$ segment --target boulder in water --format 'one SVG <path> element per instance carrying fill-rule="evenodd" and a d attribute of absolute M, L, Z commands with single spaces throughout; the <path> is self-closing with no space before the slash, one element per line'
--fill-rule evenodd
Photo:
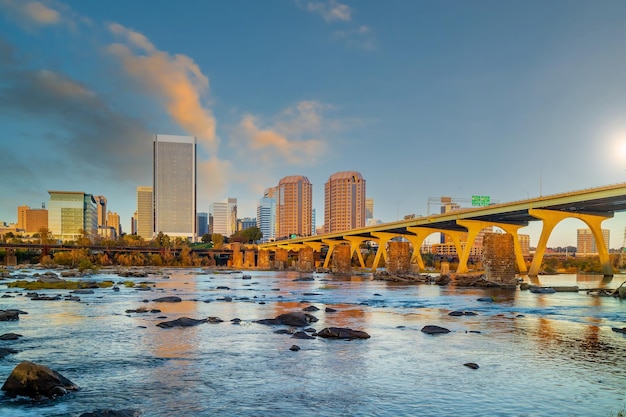
<path fill-rule="evenodd" d="M 69 380 L 57 372 L 45 366 L 28 361 L 23 361 L 15 367 L 1 388 L 4 391 L 10 396 L 26 396 L 32 398 L 53 398 L 64 395 L 69 391 L 75 391 L 80 388 Z"/>
<path fill-rule="evenodd" d="M 348 328 L 329 327 L 322 330 L 316 334 L 318 337 L 327 338 L 331 338 L 348 340 L 357 339 L 366 339 L 370 338 L 370 335 L 363 331 L 355 330 Z"/>
<path fill-rule="evenodd" d="M 433 325 L 426 325 L 420 330 L 423 332 L 429 334 L 443 334 L 448 333 L 451 331 L 450 330 L 439 326 Z"/>

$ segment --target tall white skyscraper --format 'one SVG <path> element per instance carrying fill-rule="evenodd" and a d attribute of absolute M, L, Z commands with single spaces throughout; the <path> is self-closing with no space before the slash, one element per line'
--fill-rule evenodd
<path fill-rule="evenodd" d="M 257 226 L 260 230 L 263 236 L 260 242 L 264 243 L 275 240 L 276 234 L 276 199 L 265 196 L 259 200 L 257 207 Z"/>
<path fill-rule="evenodd" d="M 165 135 L 157 134 L 153 146 L 153 190 L 154 212 L 154 234 L 161 232 L 171 237 L 182 237 L 197 241 L 196 222 L 196 137 Z"/>
<path fill-rule="evenodd" d="M 210 233 L 216 233 L 224 236 L 229 237 L 236 232 L 237 222 L 237 198 L 229 198 L 225 201 L 212 203 L 209 208 L 209 225 Z"/>
<path fill-rule="evenodd" d="M 145 186 L 139 186 L 137 189 L 137 222 L 136 226 L 138 235 L 148 240 L 152 239 L 154 234 L 154 221 L 153 188 Z"/>

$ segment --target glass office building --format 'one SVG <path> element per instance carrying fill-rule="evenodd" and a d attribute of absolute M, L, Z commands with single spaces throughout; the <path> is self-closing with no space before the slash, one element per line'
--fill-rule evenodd
<path fill-rule="evenodd" d="M 171 237 L 181 237 L 196 241 L 197 234 L 196 225 L 196 137 L 165 135 L 157 134 L 153 146 L 153 178 L 154 222 L 154 234 L 161 232 Z"/>
<path fill-rule="evenodd" d="M 63 241 L 75 241 L 82 237 L 84 231 L 91 240 L 97 235 L 98 227 L 97 202 L 92 195 L 81 192 L 55 191 L 48 191 L 50 198 L 48 209 L 48 226 L 53 238 Z"/>

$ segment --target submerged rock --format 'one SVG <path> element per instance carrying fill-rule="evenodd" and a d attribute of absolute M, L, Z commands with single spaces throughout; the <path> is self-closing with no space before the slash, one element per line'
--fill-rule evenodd
<path fill-rule="evenodd" d="M 203 323 L 207 323 L 207 319 L 195 319 L 186 317 L 183 317 L 170 321 L 158 323 L 156 326 L 163 328 L 184 327 L 196 326 Z"/>
<path fill-rule="evenodd" d="M 287 325 L 291 326 L 300 327 L 306 326 L 310 323 L 319 321 L 316 317 L 310 314 L 302 312 L 291 312 L 282 314 L 273 319 L 264 319 L 256 321 L 260 324 L 273 325 Z"/>
<path fill-rule="evenodd" d="M 466 363 L 463 365 L 472 369 L 479 369 L 479 365 L 475 363 Z"/>
<path fill-rule="evenodd" d="M 74 391 L 79 390 L 79 387 L 59 373 L 45 366 L 28 361 L 23 361 L 15 367 L 1 388 L 1 390 L 6 392 L 10 396 L 26 396 L 32 398 L 39 398 L 44 397 L 49 398 L 53 398 L 67 394 L 68 391 Z"/>
<path fill-rule="evenodd" d="M 180 297 L 176 296 L 168 296 L 159 298 L 153 300 L 153 302 L 181 302 L 182 300 Z"/>
<path fill-rule="evenodd" d="M 355 330 L 348 328 L 328 327 L 330 328 L 325 328 L 320 331 L 316 335 L 323 338 L 334 338 L 347 340 L 358 339 L 366 339 L 370 338 L 370 335 L 363 331 Z"/>
<path fill-rule="evenodd" d="M 18 351 L 14 349 L 0 347 L 0 359 L 10 354 L 14 354 L 19 352 Z"/>
<path fill-rule="evenodd" d="M 425 325 L 420 331 L 429 334 L 443 334 L 448 333 L 451 331 L 450 330 L 439 326 L 433 325 Z"/>
<path fill-rule="evenodd" d="M 0 310 L 0 321 L 10 321 L 19 320 L 19 316 L 20 312 L 17 310 Z"/>
<path fill-rule="evenodd" d="M 18 339 L 23 336 L 21 334 L 11 333 L 7 333 L 0 335 L 0 340 L 18 340 Z"/>

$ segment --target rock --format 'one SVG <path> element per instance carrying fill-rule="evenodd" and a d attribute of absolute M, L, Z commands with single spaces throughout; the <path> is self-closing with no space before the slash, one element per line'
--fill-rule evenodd
<path fill-rule="evenodd" d="M 420 330 L 423 332 L 429 334 L 443 334 L 448 333 L 451 331 L 450 330 L 439 326 L 433 325 L 426 325 Z"/>
<path fill-rule="evenodd" d="M 75 289 L 77 290 L 70 291 L 70 293 L 79 294 L 94 294 L 94 291 L 91 289 Z"/>
<path fill-rule="evenodd" d="M 120 410 L 99 409 L 92 412 L 83 413 L 78 417 L 139 417 L 143 415 L 141 411 L 129 409 Z"/>
<path fill-rule="evenodd" d="M 472 369 L 478 369 L 479 367 L 479 365 L 475 363 L 466 363 L 463 365 Z"/>
<path fill-rule="evenodd" d="M 59 295 L 53 296 L 46 296 L 38 295 L 35 297 L 31 297 L 31 300 L 38 301 L 53 301 L 60 300 L 63 298 Z"/>
<path fill-rule="evenodd" d="M 482 297 L 477 299 L 478 302 L 494 302 L 494 299 L 491 297 Z"/>
<path fill-rule="evenodd" d="M 46 283 L 63 283 L 67 282 L 67 281 L 57 277 L 58 276 L 53 276 L 41 275 L 37 280 L 37 282 Z"/>
<path fill-rule="evenodd" d="M 282 314 L 273 319 L 266 319 L 258 320 L 257 323 L 271 325 L 285 325 L 299 327 L 303 327 L 308 325 L 309 323 L 318 321 L 318 319 L 312 315 L 307 313 L 301 312 L 291 312 Z"/>
<path fill-rule="evenodd" d="M 612 331 L 624 334 L 626 334 L 626 327 L 619 329 L 621 328 L 617 328 L 613 327 L 612 330 Z"/>
<path fill-rule="evenodd" d="M 329 313 L 331 312 L 335 312 L 338 310 L 328 307 L 326 307 L 325 310 L 325 312 Z"/>
<path fill-rule="evenodd" d="M 186 327 L 195 326 L 203 323 L 207 323 L 207 319 L 195 319 L 186 317 L 182 317 L 177 319 L 170 321 L 158 323 L 156 326 L 163 328 L 182 327 Z"/>
<path fill-rule="evenodd" d="M 23 336 L 22 335 L 13 333 L 7 333 L 0 335 L 0 340 L 16 340 Z"/>
<path fill-rule="evenodd" d="M 347 340 L 358 339 L 366 339 L 370 338 L 370 335 L 363 331 L 360 331 L 347 328 L 329 327 L 322 330 L 316 334 L 318 337 L 327 338 L 334 338 Z"/>
<path fill-rule="evenodd" d="M 26 396 L 32 398 L 38 398 L 42 397 L 53 398 L 64 395 L 69 391 L 74 391 L 79 390 L 79 387 L 57 372 L 45 366 L 27 361 L 23 361 L 15 367 L 1 388 L 4 391 L 10 396 Z"/>
<path fill-rule="evenodd" d="M 300 347 L 296 345 L 292 345 L 289 349 L 291 351 L 299 351 L 301 348 Z"/>
<path fill-rule="evenodd" d="M 304 295 L 302 296 L 315 296 L 322 295 L 318 293 L 306 292 L 302 294 Z"/>
<path fill-rule="evenodd" d="M 316 311 L 320 311 L 318 310 L 320 309 L 315 306 L 312 305 L 304 308 L 303 307 L 303 311 L 311 312 Z"/>
<path fill-rule="evenodd" d="M 153 300 L 153 302 L 180 302 L 183 300 L 179 297 L 175 296 L 168 296 L 159 298 Z"/>
<path fill-rule="evenodd" d="M 474 312 L 466 311 L 453 311 L 448 314 L 450 316 L 474 316 L 478 315 Z"/>
<path fill-rule="evenodd" d="M 291 281 L 296 282 L 303 282 L 312 281 L 316 280 L 312 277 L 308 276 L 306 277 L 300 277 L 293 280 Z"/>
<path fill-rule="evenodd" d="M 299 332 L 295 332 L 292 336 L 292 338 L 301 339 L 315 339 L 315 337 L 308 335 L 306 332 L 302 331 L 297 331 Z"/>
<path fill-rule="evenodd" d="M 0 310 L 0 321 L 10 321 L 19 320 L 19 312 L 16 310 Z"/>
<path fill-rule="evenodd" d="M 222 321 L 225 321 L 218 317 L 216 317 L 210 316 L 212 317 L 208 317 L 207 320 L 208 323 L 215 323 L 213 324 L 224 322 Z"/>
<path fill-rule="evenodd" d="M 76 277 L 78 274 L 78 272 L 76 271 L 62 271 L 61 274 L 62 277 Z"/>
<path fill-rule="evenodd" d="M 0 347 L 0 359 L 3 358 L 8 355 L 18 353 L 18 351 L 14 349 L 8 348 L 4 348 Z"/>
<path fill-rule="evenodd" d="M 230 288 L 226 286 L 219 286 L 215 288 L 218 290 L 230 290 Z"/>

